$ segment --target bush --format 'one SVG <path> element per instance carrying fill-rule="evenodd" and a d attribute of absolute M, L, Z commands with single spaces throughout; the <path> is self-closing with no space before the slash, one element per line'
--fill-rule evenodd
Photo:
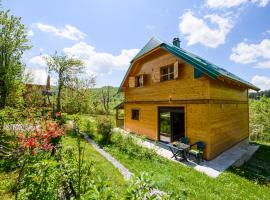
<path fill-rule="evenodd" d="M 116 131 L 113 135 L 111 142 L 113 146 L 115 146 L 118 150 L 123 152 L 131 157 L 135 157 L 140 159 L 144 159 L 159 160 L 159 162 L 162 162 L 159 158 L 156 153 L 153 149 L 148 149 L 143 147 L 139 145 L 137 139 L 133 136 L 129 135 L 125 135 L 121 133 L 117 132 Z"/>
<path fill-rule="evenodd" d="M 270 98 L 264 97 L 259 98 L 261 99 L 259 100 L 250 100 L 250 139 L 254 141 L 259 141 L 270 142 Z"/>
<path fill-rule="evenodd" d="M 97 120 L 97 132 L 100 136 L 100 138 L 98 142 L 102 145 L 105 145 L 110 143 L 111 141 L 112 129 L 112 127 L 113 129 L 112 124 L 110 119 L 106 117 L 98 117 Z"/>

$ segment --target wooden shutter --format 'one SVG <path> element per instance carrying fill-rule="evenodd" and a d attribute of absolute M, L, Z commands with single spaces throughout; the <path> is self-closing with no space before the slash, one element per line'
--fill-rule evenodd
<path fill-rule="evenodd" d="M 180 78 L 179 77 L 179 64 L 177 60 L 174 64 L 174 79 Z"/>
<path fill-rule="evenodd" d="M 135 76 L 130 76 L 129 79 L 129 86 L 130 88 L 134 88 L 135 86 Z"/>
<path fill-rule="evenodd" d="M 152 73 L 152 81 L 153 83 L 160 82 L 160 68 L 157 68 L 153 70 Z"/>
<path fill-rule="evenodd" d="M 141 77 L 142 86 L 146 85 L 145 84 L 146 79 L 146 75 L 144 74 L 142 74 Z"/>

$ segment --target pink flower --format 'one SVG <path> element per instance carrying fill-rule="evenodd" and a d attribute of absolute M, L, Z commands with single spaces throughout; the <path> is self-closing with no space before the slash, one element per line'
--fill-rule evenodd
<path fill-rule="evenodd" d="M 55 115 L 56 117 L 60 117 L 61 116 L 61 112 L 57 112 Z"/>

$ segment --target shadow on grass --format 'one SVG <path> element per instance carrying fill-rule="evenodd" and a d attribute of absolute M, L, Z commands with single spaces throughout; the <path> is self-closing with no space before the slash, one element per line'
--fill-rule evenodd
<path fill-rule="evenodd" d="M 270 188 L 270 144 L 267 145 L 265 144 L 256 143 L 261 146 L 260 147 L 250 160 L 242 166 L 237 168 L 238 167 L 230 167 L 229 171 L 239 176 L 241 176 L 249 180 L 257 183 L 262 185 L 266 185 Z"/>

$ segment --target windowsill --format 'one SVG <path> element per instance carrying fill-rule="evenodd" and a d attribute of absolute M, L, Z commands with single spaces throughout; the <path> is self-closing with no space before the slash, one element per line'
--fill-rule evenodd
<path fill-rule="evenodd" d="M 168 80 L 162 80 L 159 82 L 167 82 L 177 80 L 175 79 L 172 79 Z"/>

